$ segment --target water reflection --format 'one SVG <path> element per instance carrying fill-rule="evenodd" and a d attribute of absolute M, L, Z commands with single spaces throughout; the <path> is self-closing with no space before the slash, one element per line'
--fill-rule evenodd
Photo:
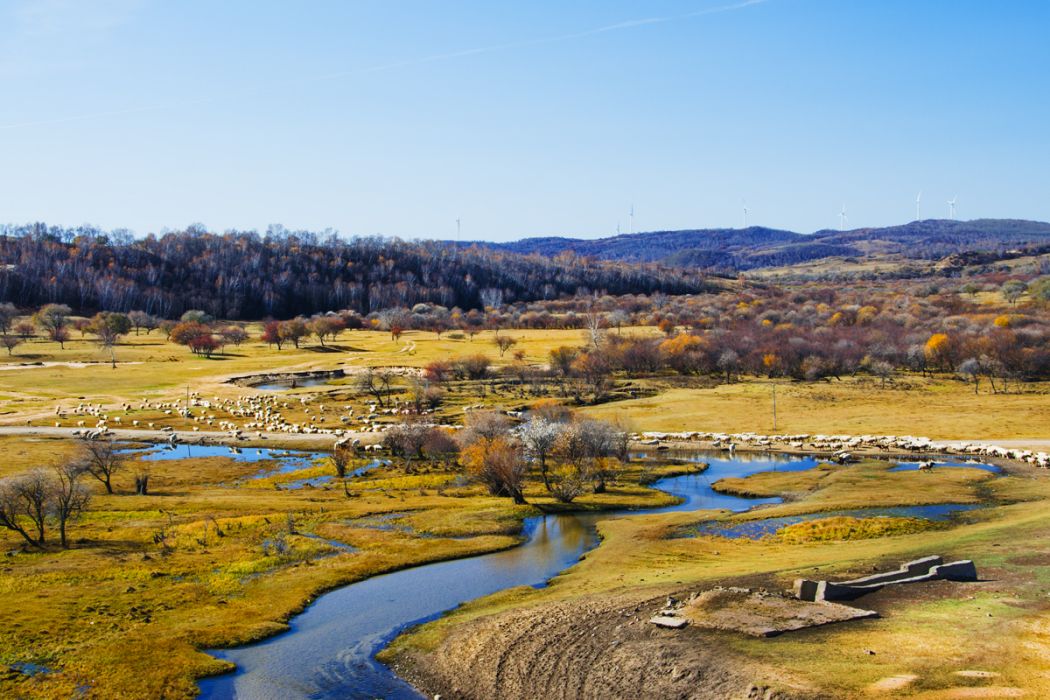
<path fill-rule="evenodd" d="M 307 377 L 277 381 L 255 385 L 251 388 L 267 391 L 281 391 L 299 388 L 327 385 L 332 381 L 333 377 Z"/>
<path fill-rule="evenodd" d="M 966 460 L 968 461 L 946 460 L 948 461 L 922 462 L 902 462 L 889 470 L 895 472 L 921 470 L 925 465 L 931 468 L 969 468 L 982 470 L 994 473 L 1001 473 L 1001 468 L 995 465 Z"/>
<path fill-rule="evenodd" d="M 264 700 L 294 698 L 419 698 L 415 690 L 373 659 L 374 654 L 410 624 L 429 620 L 462 603 L 510 587 L 524 585 L 541 586 L 556 573 L 568 567 L 597 542 L 593 515 L 572 516 L 548 515 L 527 520 L 528 544 L 513 549 L 467 559 L 437 563 L 367 579 L 325 595 L 291 622 L 291 631 L 249 647 L 211 652 L 238 665 L 237 673 L 201 681 L 202 698 L 257 698 Z"/>
<path fill-rule="evenodd" d="M 298 698 L 419 698 L 415 690 L 373 659 L 376 652 L 408 626 L 430 620 L 467 601 L 518 585 L 543 586 L 550 578 L 577 562 L 582 554 L 597 545 L 596 522 L 630 512 L 550 515 L 528 518 L 524 524 L 525 544 L 509 550 L 459 560 L 436 563 L 370 578 L 324 595 L 291 622 L 291 631 L 251 646 L 211 652 L 238 665 L 237 672 L 200 682 L 203 698 L 258 698 L 262 700 Z M 743 476 L 772 469 L 803 470 L 818 464 L 812 458 L 766 455 L 736 459 L 721 454 L 695 453 L 684 458 L 712 464 L 705 474 L 664 478 L 653 485 L 682 498 L 683 503 L 647 512 L 663 512 L 717 508 L 743 511 L 757 504 L 779 502 L 779 499 L 750 499 L 713 492 L 710 485 L 724 476 Z"/>
<path fill-rule="evenodd" d="M 219 445 L 192 445 L 183 443 L 169 446 L 152 445 L 147 447 L 122 449 L 120 453 L 146 461 L 169 461 L 196 458 L 223 457 L 238 462 L 268 462 L 276 465 L 270 469 L 269 465 L 254 477 L 265 478 L 280 474 L 286 474 L 314 466 L 315 461 L 328 456 L 327 452 L 313 451 L 300 451 L 264 448 L 238 447 Z M 296 489 L 308 486 L 319 487 L 331 481 L 333 477 L 328 474 L 289 482 L 281 486 L 287 489 Z M 359 477 L 381 466 L 389 464 L 389 459 L 373 459 L 367 463 L 350 471 L 350 477 Z"/>
<path fill-rule="evenodd" d="M 685 511 L 715 509 L 723 509 L 739 512 L 748 510 L 758 505 L 781 503 L 780 497 L 752 498 L 715 492 L 710 486 L 723 478 L 741 478 L 767 471 L 805 471 L 819 465 L 819 460 L 806 456 L 794 456 L 782 454 L 747 453 L 728 458 L 725 452 L 692 452 L 673 455 L 680 461 L 709 464 L 703 473 L 659 480 L 652 486 L 684 499 L 682 503 L 651 512 Z M 640 459 L 649 455 L 638 453 Z"/>
<path fill-rule="evenodd" d="M 312 466 L 313 460 L 327 456 L 325 452 L 296 451 L 264 448 L 234 447 L 223 445 L 191 445 L 184 442 L 170 446 L 152 445 L 142 448 L 130 448 L 121 450 L 122 454 L 137 457 L 144 461 L 164 461 L 194 458 L 223 457 L 239 462 L 273 461 L 279 463 L 278 472 L 285 473 Z"/>

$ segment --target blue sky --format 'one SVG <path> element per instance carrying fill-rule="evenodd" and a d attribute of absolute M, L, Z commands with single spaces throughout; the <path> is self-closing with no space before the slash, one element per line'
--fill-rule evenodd
<path fill-rule="evenodd" d="M 600 236 L 628 230 L 632 202 L 637 230 L 740 226 L 745 202 L 751 223 L 804 231 L 837 226 L 844 203 L 851 227 L 895 224 L 914 219 L 916 192 L 923 190 L 922 218 L 948 216 L 947 200 L 958 195 L 958 218 L 1003 217 L 1050 220 L 1050 50 L 1050 3 L 1016 1 L 682 0 L 507 3 L 393 0 L 342 1 L 0 0 L 0 221 L 129 228 L 139 234 L 201 222 L 212 230 L 287 227 L 416 238 L 455 237 L 455 218 L 462 217 L 463 238 L 505 240 L 534 235 Z"/>

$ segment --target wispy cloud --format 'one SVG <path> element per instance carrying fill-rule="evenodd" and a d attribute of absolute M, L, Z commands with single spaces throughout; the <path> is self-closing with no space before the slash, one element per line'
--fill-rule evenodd
<path fill-rule="evenodd" d="M 521 49 L 582 39 L 607 33 L 626 31 L 642 27 L 684 21 L 701 17 L 737 11 L 766 3 L 772 0 L 742 0 L 738 2 L 716 6 L 681 14 L 633 19 L 570 33 L 465 49 L 398 61 L 302 77 L 268 85 L 262 88 L 221 97 L 139 106 L 128 108 L 87 113 L 16 123 L 0 124 L 0 131 L 50 125 L 146 112 L 161 111 L 189 105 L 197 105 L 270 91 L 287 86 L 316 82 L 322 82 L 422 65 L 483 54 Z M 58 7 L 87 4 L 74 0 L 42 0 L 41 4 L 51 7 L 45 11 L 25 9 L 23 13 L 24 31 L 57 31 L 64 20 Z M 116 12 L 111 15 L 103 12 L 95 18 L 95 26 L 102 28 L 120 23 L 127 15 Z M 137 5 L 143 0 L 108 0 L 115 7 Z M 37 3 L 29 2 L 23 4 L 32 5 Z"/>
<path fill-rule="evenodd" d="M 60 70 L 81 67 L 96 48 L 110 39 L 113 31 L 132 20 L 147 0 L 13 0 L 5 5 L 0 5 L 0 77 L 42 76 Z"/>

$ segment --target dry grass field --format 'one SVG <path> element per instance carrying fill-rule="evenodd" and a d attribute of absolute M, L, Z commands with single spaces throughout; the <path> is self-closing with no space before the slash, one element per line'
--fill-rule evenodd
<path fill-rule="evenodd" d="M 773 433 L 773 395 L 775 383 L 778 433 L 919 435 L 939 439 L 976 440 L 1036 440 L 1050 437 L 1050 388 L 1042 383 L 1011 383 L 1008 393 L 991 393 L 986 382 L 978 395 L 963 381 L 907 374 L 885 384 L 865 376 L 808 383 L 746 379 L 730 384 L 698 383 L 682 387 L 683 381 L 654 379 L 637 381 L 656 395 L 584 408 L 595 417 L 627 417 L 638 430 L 694 430 Z M 383 331 L 347 331 L 324 349 L 311 339 L 300 350 L 289 346 L 280 351 L 254 340 L 209 359 L 193 355 L 184 348 L 166 342 L 157 330 L 149 336 L 129 335 L 116 351 L 119 365 L 113 370 L 91 340 L 73 340 L 64 351 L 54 343 L 36 340 L 19 347 L 9 364 L 44 363 L 0 370 L 0 424 L 19 425 L 30 419 L 35 425 L 75 425 L 76 418 L 55 419 L 55 406 L 70 408 L 86 401 L 111 406 L 143 399 L 180 401 L 188 389 L 210 398 L 266 394 L 226 382 L 229 378 L 259 373 L 342 369 L 349 372 L 365 367 L 424 367 L 428 362 L 474 354 L 486 354 L 496 366 L 510 362 L 509 356 L 501 358 L 490 331 L 472 337 L 409 331 L 395 342 Z M 545 365 L 552 348 L 585 345 L 584 330 L 519 330 L 502 332 L 518 341 L 513 350 L 524 352 L 526 362 Z M 329 390 L 337 402 L 362 404 L 371 400 L 353 393 L 351 377 L 326 386 L 287 391 L 287 396 L 323 396 Z M 134 410 L 125 419 L 183 428 L 189 426 L 177 416 Z M 464 397 L 473 402 L 519 405 L 522 400 L 482 394 Z M 655 328 L 623 329 L 624 334 L 655 334 Z M 86 363 L 100 363 L 73 367 L 58 363 Z M 252 326 L 249 331 L 257 338 L 260 328 Z"/>
<path fill-rule="evenodd" d="M 74 547 L 65 551 L 22 550 L 14 537 L 3 534 L 3 546 L 8 552 L 0 572 L 7 632 L 0 643 L 0 661 L 18 668 L 28 663 L 62 672 L 33 675 L 10 670 L 0 680 L 4 695 L 67 698 L 79 687 L 89 688 L 96 697 L 181 697 L 195 694 L 194 677 L 224 669 L 224 665 L 196 649 L 232 645 L 272 634 L 321 591 L 375 574 L 435 560 L 459 557 L 514 546 L 522 518 L 556 506 L 535 481 L 526 492 L 531 506 L 514 507 L 509 500 L 490 497 L 479 486 L 459 485 L 458 472 L 434 465 L 408 476 L 398 467 L 380 468 L 350 482 L 350 499 L 336 483 L 300 488 L 291 487 L 298 479 L 335 474 L 326 456 L 289 473 L 265 476 L 275 462 L 238 462 L 226 456 L 152 462 L 151 483 L 156 484 L 150 496 L 131 496 L 130 471 L 115 478 L 115 496 L 96 495 L 87 514 L 73 528 Z M 72 441 L 0 437 L 5 474 L 57 462 L 72 453 Z M 633 471 L 606 494 L 582 497 L 576 508 L 650 507 L 670 503 L 668 495 L 638 485 L 643 472 Z M 374 527 L 360 518 L 394 513 L 405 526 L 388 530 Z"/>
<path fill-rule="evenodd" d="M 803 697 L 867 697 L 887 694 L 929 698 L 998 697 L 1044 697 L 1050 690 L 1050 654 L 1046 645 L 1050 612 L 1045 597 L 1050 578 L 1050 521 L 1046 514 L 1050 480 L 1027 471 L 1000 478 L 945 469 L 931 473 L 888 471 L 886 465 L 871 464 L 778 475 L 760 474 L 732 487 L 752 493 L 778 493 L 799 499 L 736 517 L 715 513 L 673 513 L 602 521 L 602 546 L 543 589 L 516 588 L 472 603 L 399 639 L 383 658 L 405 669 L 425 667 L 432 658 L 446 664 L 473 663 L 480 677 L 487 675 L 490 657 L 476 651 L 498 646 L 512 635 L 519 635 L 524 650 L 532 637 L 550 636 L 550 646 L 521 661 L 499 656 L 505 662 L 546 668 L 552 658 L 569 653 L 570 641 L 551 634 L 566 617 L 591 630 L 593 655 L 613 654 L 612 640 L 637 637 L 625 629 L 633 612 L 646 621 L 669 594 L 681 597 L 717 585 L 737 585 L 776 590 L 789 589 L 794 577 L 845 579 L 935 552 L 949 559 L 973 558 L 982 581 L 970 584 L 943 583 L 882 591 L 858 601 L 859 606 L 878 610 L 881 618 L 763 639 L 694 630 L 658 635 L 643 628 L 634 653 L 642 654 L 641 664 L 661 665 L 660 648 L 674 649 L 676 669 L 697 661 L 711 684 L 730 668 L 749 669 L 755 683 Z M 693 523 L 710 518 L 750 519 L 835 508 L 981 499 L 991 507 L 970 513 L 954 524 L 915 531 L 892 529 L 870 538 L 770 537 L 757 540 L 675 536 Z M 589 666 L 588 682 L 601 682 L 601 662 Z M 467 637 L 474 641 L 470 648 L 457 648 Z"/>
<path fill-rule="evenodd" d="M 72 528 L 73 548 L 43 552 L 24 549 L 12 533 L 0 533 L 0 588 L 8 627 L 0 642 L 0 693 L 16 697 L 177 697 L 194 695 L 196 678 L 225 668 L 198 649 L 241 643 L 272 634 L 322 591 L 384 571 L 514 546 L 523 517 L 557 507 L 533 475 L 525 492 L 530 506 L 518 507 L 462 480 L 457 468 L 435 463 L 410 476 L 391 464 L 354 479 L 345 498 L 327 456 L 322 455 L 283 474 L 274 461 L 245 462 L 222 456 L 151 462 L 151 495 L 132 496 L 132 468 L 116 476 L 116 495 L 95 494 L 89 510 Z M 921 667 L 923 683 L 944 685 L 946 666 L 915 660 L 923 643 L 939 649 L 931 631 L 900 642 L 909 625 L 929 629 L 958 615 L 988 654 L 1020 649 L 1025 635 L 1040 636 L 1042 568 L 1011 564 L 1026 556 L 1042 556 L 1036 537 L 1050 529 L 1043 515 L 1048 485 L 1028 474 L 989 481 L 984 472 L 890 473 L 877 469 L 823 467 L 804 474 L 770 475 L 720 485 L 728 490 L 787 495 L 790 501 L 767 513 L 811 512 L 860 504 L 990 502 L 997 505 L 962 525 L 913 534 L 906 528 L 880 530 L 877 537 L 853 541 L 715 542 L 709 538 L 669 539 L 667 533 L 698 521 L 697 513 L 628 518 L 602 523 L 603 544 L 543 592 L 514 590 L 469 606 L 398 644 L 398 652 L 436 649 L 446 628 L 514 607 L 632 590 L 655 594 L 681 586 L 746 578 L 781 586 L 802 570 L 849 571 L 935 549 L 976 558 L 1004 576 L 1004 584 L 964 601 L 915 601 L 876 627 L 851 628 L 762 646 L 741 640 L 732 642 L 752 658 L 780 657 L 796 673 L 847 692 L 901 669 Z M 481 352 L 503 365 L 490 331 L 470 338 L 408 331 L 395 343 L 386 332 L 346 332 L 325 349 L 313 342 L 279 351 L 254 340 L 207 360 L 153 335 L 129 336 L 116 349 L 116 369 L 90 340 L 72 340 L 65 349 L 37 339 L 20 346 L 0 371 L 0 424 L 74 427 L 83 416 L 55 414 L 89 402 L 131 420 L 184 430 L 199 424 L 174 413 L 136 407 L 142 400 L 180 402 L 187 392 L 226 399 L 274 394 L 226 382 L 246 374 L 374 367 L 420 367 L 431 361 Z M 979 394 L 955 379 L 901 376 L 885 386 L 864 377 L 813 383 L 776 382 L 779 432 L 907 434 L 949 439 L 1042 438 L 1050 434 L 1045 385 L 1015 385 L 1008 394 Z M 772 383 L 750 378 L 730 384 L 657 376 L 633 382 L 643 397 L 581 408 L 588 416 L 627 419 L 638 430 L 772 431 Z M 317 404 L 360 409 L 370 402 L 346 377 L 326 385 L 281 391 L 290 419 L 335 428 L 339 422 L 318 416 Z M 0 477 L 72 458 L 78 446 L 72 440 L 2 436 Z M 607 494 L 582 496 L 573 507 L 591 509 L 657 506 L 670 498 L 640 484 L 681 467 L 652 472 L 633 466 Z M 439 416 L 457 423 L 467 403 L 516 408 L 533 399 L 512 388 L 464 386 L 451 394 Z M 847 683 L 842 678 L 851 656 L 834 656 L 825 670 L 814 667 L 804 650 L 824 637 L 839 648 L 879 647 L 878 664 Z M 506 331 L 529 363 L 545 364 L 552 348 L 585 344 L 584 331 Z M 394 513 L 404 527 L 376 530 L 360 518 Z M 297 481 L 319 477 L 318 487 L 295 488 Z M 641 327 L 624 333 L 656 333 Z M 287 447 L 273 438 L 266 447 Z"/>

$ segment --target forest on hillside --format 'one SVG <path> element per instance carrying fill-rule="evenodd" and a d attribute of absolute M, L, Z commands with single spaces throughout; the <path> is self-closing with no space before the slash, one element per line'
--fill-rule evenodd
<path fill-rule="evenodd" d="M 381 309 L 431 303 L 468 310 L 521 301 L 550 299 L 581 294 L 697 293 L 709 287 L 698 273 L 653 266 L 586 260 L 569 254 L 552 257 L 516 254 L 478 247 L 464 249 L 438 242 L 412 242 L 376 237 L 346 240 L 335 236 L 273 228 L 263 235 L 253 232 L 209 233 L 200 226 L 136 240 L 125 232 L 109 233 L 89 227 L 70 229 L 36 225 L 0 227 L 0 300 L 27 307 L 59 302 L 81 312 L 141 310 L 159 317 L 176 317 L 189 309 L 199 309 L 221 319 L 257 319 L 349 309 L 365 314 Z"/>
<path fill-rule="evenodd" d="M 757 226 L 740 229 L 701 229 L 645 232 L 598 239 L 580 239 L 564 237 L 529 238 L 508 243 L 481 244 L 496 249 L 524 254 L 556 255 L 565 251 L 602 260 L 629 262 L 647 262 L 728 272 L 790 265 L 831 257 L 859 257 L 871 252 L 896 255 L 913 260 L 937 260 L 951 255 L 976 251 L 1001 252 L 1016 248 L 1038 247 L 1050 243 L 1050 223 L 1023 220 L 987 219 L 966 221 L 930 219 L 885 228 L 861 228 L 843 231 L 824 230 L 806 234 Z"/>

